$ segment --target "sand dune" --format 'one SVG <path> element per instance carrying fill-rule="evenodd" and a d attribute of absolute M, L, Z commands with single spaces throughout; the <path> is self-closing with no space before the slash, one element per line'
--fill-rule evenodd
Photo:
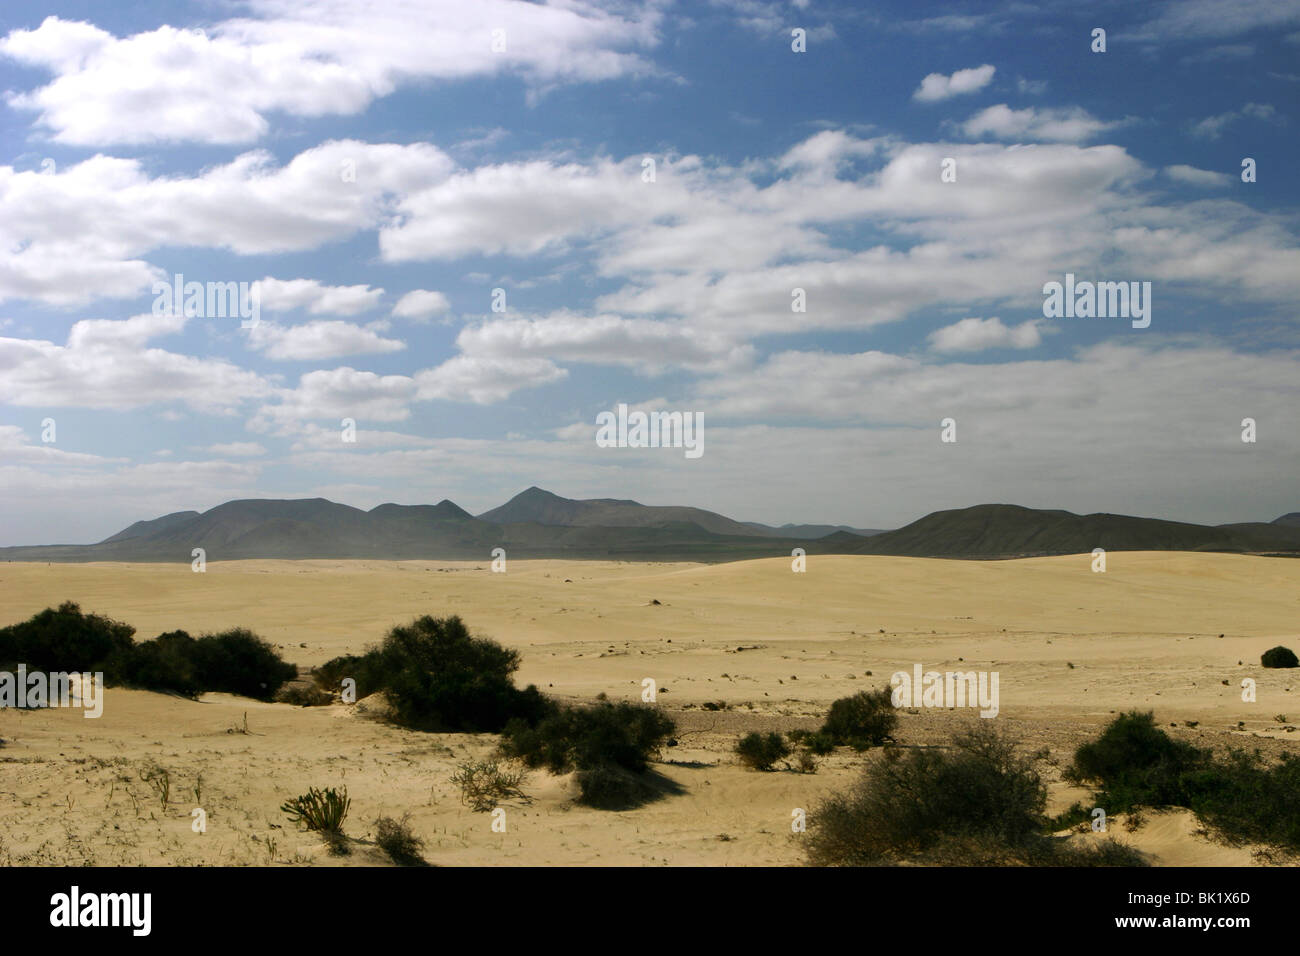
<path fill-rule="evenodd" d="M 202 575 L 183 565 L 0 565 L 0 622 L 11 623 L 65 599 L 133 624 L 140 640 L 177 627 L 197 632 L 245 624 L 282 647 L 285 658 L 308 666 L 377 641 L 387 627 L 423 613 L 459 613 L 476 631 L 522 650 L 520 679 L 562 696 L 639 699 L 642 678 L 653 677 L 684 733 L 657 769 L 682 792 L 625 814 L 574 807 L 569 781 L 535 772 L 525 788 L 532 801 L 507 806 L 508 833 L 491 833 L 489 817 L 463 808 L 449 778 L 458 761 L 492 751 L 491 736 L 417 734 L 382 725 L 342 705 L 303 709 L 212 694 L 198 701 L 110 688 L 103 717 L 87 721 L 78 711 L 0 712 L 4 782 L 0 784 L 0 853 L 17 862 L 169 863 L 380 862 L 378 851 L 363 846 L 341 862 L 286 824 L 278 803 L 312 786 L 346 784 L 354 800 L 349 832 L 363 839 L 375 815 L 410 813 L 434 863 L 793 864 L 802 860 L 790 813 L 847 784 L 869 757 L 838 751 L 813 775 L 750 772 L 736 765 L 729 749 L 741 730 L 816 726 L 831 699 L 884 683 L 897 668 L 999 670 L 1002 720 L 1060 761 L 1121 708 L 1154 709 L 1173 734 L 1206 743 L 1249 741 L 1253 746 L 1294 749 L 1296 735 L 1275 714 L 1300 723 L 1300 678 L 1258 667 L 1260 651 L 1279 643 L 1300 644 L 1300 560 L 1158 552 L 1108 555 L 1108 572 L 1094 575 L 1087 555 L 1002 562 L 970 562 L 859 556 L 812 557 L 800 575 L 783 559 L 711 565 L 511 560 L 504 575 L 474 563 L 336 561 L 211 563 Z M 1174 865 L 1250 863 L 1251 851 L 1199 845 L 1194 825 L 1151 818 L 1131 834 L 1114 824 L 1120 837 Z M 930 710 L 902 716 L 900 735 L 910 742 L 944 741 L 972 712 Z M 149 759 L 172 772 L 172 800 L 164 814 L 137 771 Z M 189 811 L 202 804 L 209 815 L 207 834 L 191 833 Z M 1054 809 L 1082 796 L 1052 779 Z M 1258 702 L 1240 701 L 1241 678 L 1258 680 Z M 732 705 L 724 714 L 703 713 L 696 705 L 719 699 Z M 201 773 L 201 804 L 192 794 Z"/>

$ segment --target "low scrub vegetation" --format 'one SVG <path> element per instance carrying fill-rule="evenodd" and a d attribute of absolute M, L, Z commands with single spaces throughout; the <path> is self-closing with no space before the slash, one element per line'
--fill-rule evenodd
<path fill-rule="evenodd" d="M 85 614 L 75 602 L 65 602 L 57 608 L 48 608 L 24 622 L 0 629 L 0 665 L 26 664 L 29 669 L 71 672 L 102 672 L 107 683 L 151 690 L 172 691 L 192 698 L 203 692 L 221 691 L 270 701 L 281 686 L 296 676 L 296 667 L 283 661 L 274 647 L 247 629 L 238 628 L 194 638 L 185 631 L 167 632 L 150 641 L 134 642 L 134 627 L 97 614 Z"/>
<path fill-rule="evenodd" d="M 813 732 L 798 729 L 787 732 L 786 736 L 792 744 L 812 754 L 819 756 L 826 756 L 834 750 L 835 740 L 823 730 Z"/>
<path fill-rule="evenodd" d="M 1261 665 L 1266 668 L 1294 668 L 1300 665 L 1300 661 L 1294 651 L 1284 646 L 1279 645 L 1264 652 L 1261 657 Z"/>
<path fill-rule="evenodd" d="M 485 812 L 494 809 L 501 800 L 512 797 L 525 798 L 522 786 L 527 773 L 503 769 L 495 760 L 462 763 L 451 778 L 452 782 L 461 788 L 462 802 L 477 812 Z"/>
<path fill-rule="evenodd" d="M 316 685 L 291 684 L 282 688 L 275 696 L 275 701 L 303 707 L 324 706 L 334 703 L 334 695 Z"/>
<path fill-rule="evenodd" d="M 779 733 L 771 732 L 764 734 L 757 732 L 751 732 L 740 739 L 735 747 L 735 752 L 743 765 L 761 771 L 770 771 L 776 762 L 790 756 L 791 749 Z"/>
<path fill-rule="evenodd" d="M 375 842 L 388 856 L 392 862 L 400 866 L 428 866 L 421 854 L 424 846 L 424 841 L 415 835 L 409 824 L 409 816 L 403 816 L 400 820 L 390 817 L 379 817 L 375 822 L 376 837 Z"/>
<path fill-rule="evenodd" d="M 555 774 L 576 771 L 581 803 L 611 809 L 636 805 L 650 798 L 654 790 L 645 778 L 650 761 L 675 731 L 675 723 L 657 707 L 642 704 L 601 702 L 589 707 L 560 707 L 532 726 L 522 719 L 511 720 L 504 731 L 500 749 L 505 756 L 517 759 L 530 768 L 543 768 Z"/>
<path fill-rule="evenodd" d="M 865 691 L 833 702 L 820 734 L 834 745 L 846 745 L 858 751 L 881 746 L 892 739 L 892 733 L 897 722 L 897 714 L 892 702 L 891 690 L 887 687 L 877 691 Z"/>
<path fill-rule="evenodd" d="M 291 821 L 311 831 L 318 832 L 326 839 L 334 852 L 346 852 L 346 845 L 342 827 L 351 804 L 344 786 L 341 791 L 333 788 L 322 790 L 310 788 L 307 793 L 287 801 L 281 806 L 281 810 L 288 815 Z"/>
<path fill-rule="evenodd" d="M 1096 740 L 1080 746 L 1065 774 L 1071 782 L 1099 787 L 1094 803 L 1112 814 L 1143 806 L 1177 806 L 1190 809 L 1230 839 L 1254 841 L 1295 851 L 1300 849 L 1300 759 L 1286 753 L 1275 763 L 1266 762 L 1259 753 L 1233 749 L 1225 757 L 1171 738 L 1155 724 L 1153 712 L 1133 712 L 1118 715 Z"/>
<path fill-rule="evenodd" d="M 347 676 L 355 680 L 358 696 L 384 691 L 395 723 L 413 729 L 436 732 L 500 732 L 512 718 L 534 724 L 554 710 L 554 705 L 532 685 L 522 690 L 515 687 L 512 676 L 519 666 L 519 653 L 489 639 L 473 637 L 459 616 L 439 618 L 425 615 L 408 624 L 392 628 L 381 644 L 363 655 L 332 659 L 316 671 L 317 683 L 332 690 Z"/>
<path fill-rule="evenodd" d="M 1015 741 L 983 721 L 955 738 L 951 749 L 902 749 L 890 746 L 850 791 L 831 797 L 811 812 L 805 848 L 809 862 L 815 865 L 886 865 L 906 863 L 956 865 L 1145 865 L 1137 852 L 1109 841 L 1093 847 L 1076 846 L 1047 832 L 1046 789 L 1036 769 L 1036 758 L 1018 755 Z"/>

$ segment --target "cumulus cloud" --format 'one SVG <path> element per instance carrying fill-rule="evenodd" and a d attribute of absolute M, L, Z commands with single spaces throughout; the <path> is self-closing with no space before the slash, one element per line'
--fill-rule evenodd
<path fill-rule="evenodd" d="M 218 144 L 247 143 L 266 135 L 273 112 L 308 117 L 354 114 L 400 87 L 418 82 L 448 82 L 508 73 L 523 77 L 534 90 L 659 72 L 637 52 L 656 45 L 661 15 L 656 5 L 623 7 L 618 13 L 582 0 L 549 3 L 485 0 L 468 5 L 451 0 L 373 2 L 359 5 L 349 0 L 307 0 L 289 5 L 275 0 L 249 0 L 251 16 L 217 22 L 208 29 L 182 29 L 167 25 L 121 38 L 90 24 L 50 16 L 36 30 L 13 30 L 0 41 L 0 55 L 54 75 L 49 84 L 8 96 L 11 108 L 31 112 L 57 142 L 85 146 L 191 141 Z M 504 50 L 493 50 L 494 30 L 503 30 Z"/>
<path fill-rule="evenodd" d="M 366 422 L 389 422 L 406 420 L 410 414 L 409 406 L 416 394 L 416 385 L 412 377 L 400 375 L 382 375 L 345 366 L 327 370 L 323 369 L 302 374 L 295 388 L 275 390 L 276 404 L 264 404 L 247 424 L 251 431 L 284 435 L 296 433 L 299 423 L 324 420 L 340 423 L 345 419 L 352 419 L 360 429 Z"/>
<path fill-rule="evenodd" d="M 502 401 L 517 391 L 552 383 L 567 377 L 568 371 L 543 358 L 503 358 L 462 355 L 452 358 L 435 368 L 417 373 L 415 377 L 419 398 L 424 400 L 437 399 L 485 404 Z"/>
<path fill-rule="evenodd" d="M 263 312 L 280 312 L 304 309 L 311 314 L 323 314 L 352 316 L 375 308 L 384 294 L 384 290 L 366 285 L 340 286 L 328 286 L 315 279 L 284 280 L 268 277 L 257 281 L 256 286 L 260 299 L 260 307 Z"/>
<path fill-rule="evenodd" d="M 391 311 L 393 317 L 414 322 L 424 322 L 449 311 L 450 305 L 445 295 L 438 291 L 418 289 L 409 292 L 402 296 Z"/>
<path fill-rule="evenodd" d="M 248 344 L 251 349 L 262 352 L 270 359 L 296 361 L 317 360 L 351 355 L 388 353 L 402 350 L 406 347 L 402 341 L 383 337 L 380 333 L 387 329 L 386 323 L 379 322 L 364 326 L 341 321 L 316 320 L 293 326 L 283 326 L 264 320 L 248 330 Z"/>
<path fill-rule="evenodd" d="M 150 176 L 143 161 L 97 155 L 49 174 L 0 166 L 0 246 L 10 251 L 0 263 L 0 299 L 29 298 L 62 305 L 139 295 L 165 274 L 139 257 L 163 246 L 217 248 L 245 255 L 306 250 L 378 225 L 390 216 L 397 197 L 445 178 L 455 166 L 447 155 L 430 144 L 392 145 L 344 140 L 327 142 L 302 152 L 280 167 L 266 151 L 249 152 L 194 176 Z M 271 282 L 272 292 L 329 307 L 353 307 L 374 292 Z M 241 275 L 191 275 L 186 278 L 201 281 L 245 281 Z"/>
<path fill-rule="evenodd" d="M 0 402 L 27 407 L 82 407 L 124 410 L 152 404 L 178 402 L 205 413 L 229 413 L 247 401 L 270 394 L 271 386 L 261 377 L 221 359 L 188 356 L 148 345 L 152 339 L 181 331 L 187 320 L 182 316 L 141 315 L 125 320 L 82 320 L 72 326 L 65 345 L 34 339 L 0 338 Z"/>
<path fill-rule="evenodd" d="M 977 92 L 987 86 L 993 79 L 996 69 L 993 65 L 986 64 L 978 67 L 958 70 L 950 75 L 935 73 L 927 74 L 911 98 L 920 102 L 936 102 L 949 99 L 955 96 Z"/>
<path fill-rule="evenodd" d="M 941 353 L 972 352 L 998 348 L 1023 349 L 1036 348 L 1041 342 L 1040 320 L 1031 320 L 1010 328 L 997 317 L 986 319 L 971 317 L 932 332 L 928 338 L 934 350 Z"/>
<path fill-rule="evenodd" d="M 1048 142 L 1084 142 L 1120 125 L 1118 121 L 1107 122 L 1097 119 L 1081 107 L 1061 108 L 1027 108 L 1016 111 L 1003 103 L 985 109 L 966 120 L 959 128 L 969 138 L 991 137 L 1004 140 L 1032 140 Z"/>

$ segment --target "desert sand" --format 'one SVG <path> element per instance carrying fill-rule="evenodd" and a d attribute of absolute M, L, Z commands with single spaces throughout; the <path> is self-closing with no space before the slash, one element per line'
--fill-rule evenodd
<path fill-rule="evenodd" d="M 134 625 L 138 641 L 178 627 L 196 633 L 243 625 L 282 647 L 283 657 L 306 668 L 377 642 L 388 627 L 421 614 L 460 614 L 475 632 L 522 651 L 519 680 L 566 699 L 640 699 L 643 679 L 650 677 L 681 732 L 658 765 L 666 796 L 636 810 L 614 813 L 576 806 L 571 779 L 533 772 L 524 787 L 530 799 L 505 802 L 506 833 L 492 832 L 490 816 L 464 807 L 450 777 L 459 762 L 491 754 L 497 739 L 489 735 L 431 735 L 400 730 L 374 719 L 365 703 L 304 709 L 210 693 L 198 701 L 110 687 L 101 719 L 86 719 L 78 709 L 0 712 L 0 862 L 75 864 L 388 864 L 370 841 L 376 816 L 408 814 L 430 863 L 454 865 L 792 865 L 803 861 L 791 814 L 848 785 L 874 757 L 840 749 L 811 774 L 751 771 L 738 766 L 730 749 L 743 731 L 817 727 L 834 698 L 885 685 L 894 670 L 988 670 L 1000 674 L 1000 715 L 1034 749 L 1048 747 L 1052 810 L 1088 795 L 1059 781 L 1059 768 L 1120 709 L 1151 709 L 1170 733 L 1199 743 L 1296 750 L 1300 715 L 1300 673 L 1261 669 L 1259 653 L 1275 644 L 1300 645 L 1300 561 L 1235 555 L 1147 552 L 1109 554 L 1106 573 L 1091 572 L 1091 555 L 985 562 L 858 556 L 810 557 L 806 573 L 793 573 L 789 558 L 714 565 L 511 560 L 502 574 L 485 562 L 273 561 L 215 562 L 197 574 L 186 564 L 0 564 L 0 624 L 14 623 L 65 599 Z M 1116 816 L 1110 832 L 1166 865 L 1247 865 L 1264 862 L 1254 847 L 1226 846 L 1203 831 L 1189 813 L 1146 814 L 1134 830 Z M 316 836 L 294 830 L 277 807 L 308 788 L 345 785 L 353 801 L 346 832 L 357 840 L 349 857 L 329 856 Z M 901 714 L 898 737 L 906 744 L 944 743 L 975 711 L 925 709 Z M 138 774 L 151 761 L 168 770 L 172 788 L 166 808 Z M 1258 681 L 1257 702 L 1240 700 L 1244 677 Z M 191 829 L 194 808 L 206 812 L 206 833 Z M 725 700 L 726 711 L 703 711 L 700 704 Z"/>

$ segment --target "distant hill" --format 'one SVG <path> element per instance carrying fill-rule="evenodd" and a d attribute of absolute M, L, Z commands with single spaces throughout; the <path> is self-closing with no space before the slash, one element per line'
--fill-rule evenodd
<path fill-rule="evenodd" d="M 533 486 L 499 507 L 475 517 L 447 499 L 435 505 L 382 504 L 368 511 L 322 499 L 247 499 L 230 501 L 204 512 L 185 511 L 135 523 L 97 544 L 0 548 L 0 560 L 41 561 L 190 561 L 193 549 L 203 548 L 209 561 L 260 558 L 490 560 L 493 548 L 506 548 L 507 557 L 716 561 L 789 555 L 797 547 L 810 555 L 835 553 L 971 558 L 1002 558 L 1112 550 L 1201 550 L 1300 554 L 1300 526 L 1290 514 L 1273 522 L 1207 526 L 1111 514 L 1085 515 L 999 504 L 936 512 L 894 531 L 875 532 L 830 525 L 787 525 L 780 528 L 741 522 L 694 507 L 650 506 L 623 499 L 568 499 Z"/>
<path fill-rule="evenodd" d="M 881 533 L 881 529 L 860 529 L 842 525 L 810 524 L 786 524 L 779 526 L 771 526 L 753 522 L 743 523 L 765 535 L 812 539 L 823 538 L 829 535 L 842 532 L 863 537 L 868 537 Z"/>
<path fill-rule="evenodd" d="M 519 494 L 505 504 L 477 516 L 482 520 L 494 523 L 534 522 L 539 524 L 578 527 L 651 527 L 673 522 L 689 522 L 715 534 L 749 536 L 763 533 L 748 525 L 702 509 L 676 506 L 647 506 L 631 500 L 607 499 L 576 500 L 564 498 L 534 486 Z"/>
<path fill-rule="evenodd" d="M 1111 514 L 1078 515 L 1065 511 L 1031 509 L 1007 504 L 992 504 L 932 513 L 900 529 L 875 535 L 862 542 L 853 553 L 984 558 L 1085 553 L 1100 548 L 1110 551 L 1155 550 L 1261 552 L 1300 551 L 1300 528 L 1263 524 L 1208 526 Z M 835 546 L 846 546 L 849 542 L 839 539 Z"/>
<path fill-rule="evenodd" d="M 1275 519 L 1271 524 L 1278 525 L 1291 526 L 1300 527 L 1300 512 L 1292 512 Z"/>

